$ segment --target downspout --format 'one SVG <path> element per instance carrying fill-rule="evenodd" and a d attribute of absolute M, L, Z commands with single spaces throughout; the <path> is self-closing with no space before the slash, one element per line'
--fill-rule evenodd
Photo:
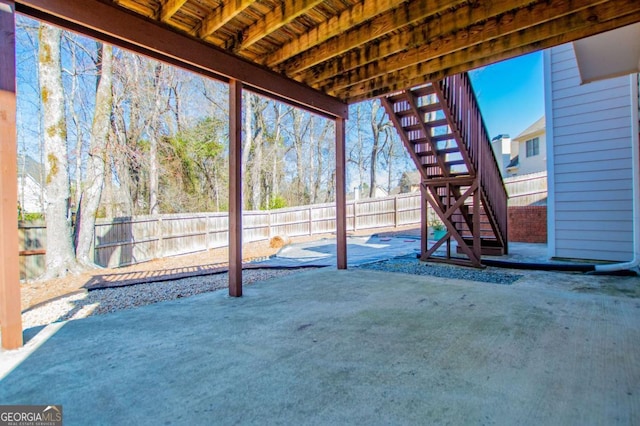
<path fill-rule="evenodd" d="M 639 107 L 638 74 L 632 74 L 630 77 L 631 82 L 632 106 L 632 121 L 631 125 L 632 151 L 632 195 L 633 203 L 632 208 L 633 228 L 633 257 L 631 261 L 622 263 L 617 263 L 605 265 L 596 265 L 595 272 L 612 272 L 626 270 L 633 270 L 640 272 L 639 266 L 640 264 L 640 152 Z"/>

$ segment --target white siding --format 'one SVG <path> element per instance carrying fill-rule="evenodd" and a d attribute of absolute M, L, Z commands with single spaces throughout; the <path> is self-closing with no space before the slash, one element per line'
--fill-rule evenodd
<path fill-rule="evenodd" d="M 554 47 L 546 57 L 545 77 L 550 99 L 546 99 L 551 117 L 547 113 L 549 165 L 554 194 L 549 201 L 553 213 L 549 215 L 549 231 L 551 255 L 557 257 L 617 261 L 629 261 L 632 257 L 633 252 L 631 134 L 632 108 L 631 79 L 627 76 L 581 85 L 572 44 Z"/>
<path fill-rule="evenodd" d="M 19 202 L 22 208 L 25 213 L 43 213 L 44 210 L 41 199 L 42 195 L 42 187 L 30 176 L 18 178 L 18 188 Z"/>

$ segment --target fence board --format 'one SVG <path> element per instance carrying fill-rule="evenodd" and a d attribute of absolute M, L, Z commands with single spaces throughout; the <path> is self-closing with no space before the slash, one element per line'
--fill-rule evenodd
<path fill-rule="evenodd" d="M 21 252 L 34 251 L 41 254 L 35 254 L 27 255 L 27 253 L 21 253 L 19 257 L 20 279 L 23 280 L 39 276 L 45 271 L 45 255 L 41 252 L 46 246 L 46 229 L 43 222 L 31 223 L 19 222 L 19 249 Z"/>
<path fill-rule="evenodd" d="M 509 195 L 508 206 L 526 206 L 545 201 L 547 197 L 547 171 L 523 175 L 515 176 L 504 179 L 504 185 Z"/>

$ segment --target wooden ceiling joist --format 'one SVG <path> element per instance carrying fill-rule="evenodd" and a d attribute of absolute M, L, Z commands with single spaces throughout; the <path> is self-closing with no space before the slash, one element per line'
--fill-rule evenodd
<path fill-rule="evenodd" d="M 97 39 L 215 78 L 225 81 L 235 79 L 264 94 L 272 94 L 277 98 L 324 115 L 347 118 L 349 108 L 341 101 L 215 47 L 175 32 L 123 10 L 119 9 L 97 0 L 21 0 L 16 5 L 17 11 L 71 30 L 80 31 Z"/>
<path fill-rule="evenodd" d="M 351 103 L 368 99 L 421 84 L 426 80 L 431 81 L 439 80 L 448 75 L 452 75 L 535 51 L 545 49 L 634 23 L 640 21 L 640 11 L 604 22 L 593 22 L 574 31 L 551 37 L 532 41 L 518 47 L 516 42 L 514 48 L 495 40 L 489 42 L 485 45 L 480 45 L 469 48 L 466 53 L 471 57 L 476 49 L 492 52 L 489 56 L 476 55 L 482 59 L 471 60 L 444 68 L 433 63 L 425 62 L 379 77 L 356 84 L 338 92 L 337 96 L 349 99 Z M 436 58 L 435 62 L 442 61 Z"/>
<path fill-rule="evenodd" d="M 400 7 L 377 17 L 361 27 L 352 29 L 316 47 L 281 65 L 278 69 L 288 75 L 294 75 L 311 67 L 329 60 L 334 57 L 406 26 L 427 20 L 424 25 L 418 26 L 413 30 L 425 33 L 425 40 L 436 38 L 442 35 L 458 31 L 469 25 L 484 21 L 489 17 L 502 14 L 518 7 L 529 4 L 531 0 L 516 0 L 491 2 L 484 8 L 471 7 L 468 3 L 455 8 L 446 7 L 447 2 L 441 1 L 435 5 L 426 0 L 420 0 L 409 3 L 405 3 Z M 420 29 L 424 26 L 428 27 L 427 32 Z M 368 56 L 365 51 L 363 60 L 366 61 Z M 433 19 L 434 14 L 439 14 L 438 19 Z"/>
<path fill-rule="evenodd" d="M 244 50 L 251 46 L 255 43 L 286 25 L 290 23 L 297 18 L 323 2 L 325 0 L 286 0 L 253 25 L 243 32 L 242 42 L 237 46 L 236 50 Z"/>
<path fill-rule="evenodd" d="M 274 67 L 288 59 L 296 55 L 322 43 L 350 29 L 363 23 L 381 13 L 391 10 L 399 5 L 397 0 L 364 0 L 361 2 L 357 3 L 351 8 L 334 17 L 333 17 L 295 39 L 283 45 L 278 51 L 270 53 L 266 58 L 262 58 L 264 64 L 270 67 Z"/>
<path fill-rule="evenodd" d="M 160 11 L 159 18 L 162 22 L 166 22 L 185 4 L 187 0 L 166 0 L 162 5 Z"/>
<path fill-rule="evenodd" d="M 195 32 L 199 38 L 204 39 L 218 30 L 250 6 L 255 0 L 234 0 L 236 1 L 225 2 L 222 6 L 217 8 L 204 18 L 199 27 Z"/>
<path fill-rule="evenodd" d="M 369 51 L 369 55 L 377 60 L 368 61 L 363 48 L 355 49 L 342 56 L 325 62 L 311 70 L 299 74 L 294 74 L 296 79 L 310 85 L 326 86 L 331 84 L 331 79 L 352 71 L 370 78 L 378 77 L 382 73 L 395 71 L 422 62 L 426 58 L 436 58 L 456 52 L 474 45 L 508 35 L 516 31 L 521 31 L 552 19 L 585 9 L 593 5 L 602 4 L 605 0 L 585 0 L 578 9 L 573 8 L 564 0 L 554 0 L 548 4 L 540 3 L 530 7 L 507 12 L 472 25 L 461 30 L 440 34 L 433 27 L 434 21 L 428 22 L 411 32 L 401 32 L 378 43 Z M 340 87 L 334 87 L 335 91 Z"/>
<path fill-rule="evenodd" d="M 509 50 L 525 46 L 533 42 L 563 34 L 568 26 L 574 31 L 591 25 L 595 16 L 602 22 L 608 21 L 618 16 L 621 12 L 627 14 L 638 10 L 638 4 L 630 0 L 622 11 L 619 4 L 615 9 L 601 0 L 584 1 L 586 8 L 566 15 L 558 13 L 548 15 L 561 17 L 535 25 L 538 20 L 528 19 L 531 15 L 521 10 L 513 14 L 508 14 L 497 20 L 489 20 L 474 33 L 454 34 L 445 41 L 438 39 L 434 49 L 429 45 L 392 55 L 378 61 L 338 75 L 320 83 L 320 87 L 330 87 L 335 92 L 368 78 L 371 79 L 424 62 L 423 66 L 435 71 L 448 69 L 467 62 L 475 62 L 491 54 L 499 47 L 505 47 Z M 554 2 L 561 8 L 567 3 L 558 0 Z M 525 15 L 522 19 L 516 19 L 519 12 Z M 428 61 L 422 61 L 423 57 L 433 57 Z M 473 43 L 474 38 L 479 42 Z"/>

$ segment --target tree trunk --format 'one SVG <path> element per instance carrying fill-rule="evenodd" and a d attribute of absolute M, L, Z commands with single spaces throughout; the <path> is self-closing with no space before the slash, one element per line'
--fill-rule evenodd
<path fill-rule="evenodd" d="M 161 95 L 162 89 L 162 83 L 161 79 L 163 70 L 162 64 L 157 64 L 155 68 L 154 85 L 155 102 L 151 119 L 150 145 L 149 160 L 149 214 L 154 215 L 159 214 L 159 202 L 158 198 L 159 186 L 158 155 L 158 140 L 160 137 L 160 127 L 159 122 L 164 99 Z"/>
<path fill-rule="evenodd" d="M 151 134 L 150 140 L 149 163 L 149 214 L 155 215 L 159 214 L 158 195 L 159 182 L 158 171 L 157 140 L 156 136 Z"/>
<path fill-rule="evenodd" d="M 253 95 L 245 92 L 243 96 L 243 106 L 245 109 L 245 121 L 244 125 L 245 127 L 243 138 L 243 144 L 241 152 L 241 174 L 243 182 L 242 189 L 243 206 L 246 207 L 247 203 L 245 199 L 244 194 L 250 193 L 244 181 L 246 178 L 253 136 L 253 127 L 252 123 L 253 117 Z"/>
<path fill-rule="evenodd" d="M 70 184 L 68 166 L 64 96 L 61 72 L 60 49 L 61 29 L 41 24 L 39 34 L 39 79 L 43 112 L 45 168 L 46 175 L 45 182 L 46 201 L 45 206 L 47 239 L 45 279 L 64 276 L 69 272 L 75 272 L 79 269 L 75 259 L 72 241 L 70 203 Z"/>
<path fill-rule="evenodd" d="M 267 106 L 260 103 L 260 99 L 256 96 L 254 100 L 256 104 L 253 109 L 255 128 L 254 144 L 252 160 L 251 175 L 251 186 L 250 190 L 251 198 L 251 208 L 255 210 L 259 210 L 261 205 L 262 198 L 263 150 L 265 128 L 266 124 L 262 113 Z"/>
<path fill-rule="evenodd" d="M 369 192 L 369 199 L 373 197 L 375 193 L 377 173 L 377 160 L 379 148 L 379 131 L 372 120 L 373 146 L 372 144 L 370 163 L 370 169 Z"/>
<path fill-rule="evenodd" d="M 110 121 L 112 105 L 112 50 L 111 46 L 102 45 L 101 48 L 97 90 L 96 94 L 95 109 L 91 133 L 88 162 L 86 170 L 86 179 L 81 196 L 79 213 L 77 218 L 78 234 L 76 253 L 77 260 L 84 266 L 94 266 L 91 254 L 94 238 L 94 232 L 96 216 L 99 206 L 105 179 L 105 163 L 107 140 L 109 136 Z"/>

